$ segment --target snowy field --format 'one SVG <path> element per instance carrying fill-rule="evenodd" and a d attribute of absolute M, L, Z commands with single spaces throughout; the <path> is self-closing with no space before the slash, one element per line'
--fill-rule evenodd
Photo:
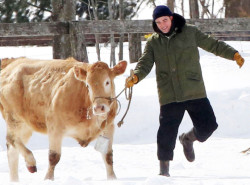
<path fill-rule="evenodd" d="M 86 148 L 81 148 L 73 139 L 65 138 L 62 150 L 62 157 L 55 171 L 55 181 L 44 181 L 43 179 L 46 173 L 48 162 L 48 141 L 47 137 L 39 134 L 34 134 L 29 142 L 28 147 L 32 150 L 37 161 L 38 172 L 34 174 L 30 174 L 26 169 L 24 161 L 20 156 L 19 174 L 20 178 L 20 183 L 9 183 L 9 173 L 5 143 L 5 137 L 6 131 L 5 122 L 0 117 L 0 185 L 33 185 L 37 184 L 46 185 L 250 185 L 250 155 L 240 153 L 250 145 L 250 42 L 226 42 L 238 50 L 246 60 L 244 65 L 240 70 L 235 62 L 220 58 L 204 51 L 200 50 L 202 70 L 208 96 L 215 112 L 219 127 L 208 141 L 204 143 L 195 142 L 196 160 L 192 163 L 187 162 L 182 151 L 182 147 L 178 140 L 176 146 L 174 160 L 171 162 L 170 171 L 171 178 L 168 178 L 157 175 L 159 170 L 156 152 L 156 135 L 159 123 L 158 124 L 159 107 L 155 79 L 155 71 L 153 69 L 146 79 L 134 87 L 132 103 L 124 124 L 121 128 L 116 128 L 113 148 L 114 152 L 114 169 L 118 179 L 114 181 L 107 181 L 106 176 L 105 167 L 100 154 L 94 150 L 94 142 Z M 26 56 L 32 58 L 41 58 L 48 59 L 52 58 L 52 51 L 50 47 L 7 47 L 9 48 L 0 47 L 0 58 L 11 57 Z M 117 94 L 123 89 L 125 79 L 129 74 L 129 70 L 134 68 L 134 63 L 128 66 L 126 73 L 115 80 Z M 180 127 L 179 134 L 190 130 L 192 126 L 189 116 L 186 114 Z M 121 102 L 122 108 L 120 113 L 116 119 L 116 124 L 121 118 L 125 110 L 127 103 L 123 94 L 119 99 Z M 102 46 L 102 60 L 108 62 L 110 49 Z M 90 62 L 96 62 L 95 48 L 88 48 Z M 126 49 L 125 54 L 125 59 L 128 59 L 128 54 Z"/>

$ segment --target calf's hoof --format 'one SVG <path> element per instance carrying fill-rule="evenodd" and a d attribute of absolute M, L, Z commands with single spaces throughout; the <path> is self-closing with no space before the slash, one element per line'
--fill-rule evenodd
<path fill-rule="evenodd" d="M 10 180 L 12 182 L 16 182 L 14 183 L 19 182 L 19 177 L 18 176 L 14 176 L 12 177 L 11 175 Z"/>
<path fill-rule="evenodd" d="M 35 166 L 27 166 L 27 168 L 30 173 L 34 173 L 37 172 L 37 167 Z"/>
<path fill-rule="evenodd" d="M 47 173 L 44 179 L 45 180 L 49 180 L 54 181 L 54 175 L 49 173 Z"/>
<path fill-rule="evenodd" d="M 116 180 L 117 178 L 115 174 L 111 175 L 110 175 L 106 178 L 109 180 Z"/>

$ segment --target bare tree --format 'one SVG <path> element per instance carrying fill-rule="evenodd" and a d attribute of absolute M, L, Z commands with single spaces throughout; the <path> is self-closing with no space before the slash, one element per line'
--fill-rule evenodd
<path fill-rule="evenodd" d="M 90 9 L 91 5 L 93 9 L 93 12 L 94 18 L 91 17 L 91 13 L 90 13 L 89 13 L 91 21 L 92 20 L 98 20 L 97 9 L 96 5 L 97 6 L 94 0 L 91 0 L 91 3 L 89 0 L 89 4 L 88 8 Z M 96 49 L 96 50 L 98 61 L 102 60 L 101 59 L 100 54 L 100 39 L 99 34 L 95 34 L 95 38 L 96 44 L 95 43 Z M 90 12 L 90 10 L 88 11 Z"/>
<path fill-rule="evenodd" d="M 122 33 L 120 34 L 119 45 L 119 60 L 123 60 L 123 48 L 124 34 Z M 123 4 L 123 0 L 119 0 L 119 17 L 122 22 L 124 19 L 124 11 Z"/>
<path fill-rule="evenodd" d="M 199 16 L 203 19 L 205 16 L 206 14 L 207 18 L 214 18 L 218 17 L 219 14 L 223 12 L 224 8 L 224 4 L 216 13 L 214 8 L 215 6 L 215 2 L 216 1 L 212 0 L 212 2 L 209 0 L 199 0 L 200 4 L 202 8 L 201 12 L 201 16 Z"/>
<path fill-rule="evenodd" d="M 225 16 L 226 18 L 233 17 L 250 17 L 250 0 L 224 0 L 225 8 L 226 8 L 225 12 Z"/>
<path fill-rule="evenodd" d="M 145 2 L 142 0 L 142 1 L 137 0 L 137 7 L 136 10 L 134 11 L 134 13 L 132 13 L 132 15 L 130 16 L 131 18 L 135 16 L 141 7 L 142 4 Z M 152 0 L 150 0 L 146 3 L 149 4 Z M 153 2 L 154 7 L 156 7 L 156 4 Z M 153 0 L 154 1 L 154 0 Z"/>
<path fill-rule="evenodd" d="M 197 18 L 198 20 L 199 16 L 199 13 L 198 0 L 189 0 L 190 14 L 190 18 Z"/>
<path fill-rule="evenodd" d="M 175 0 L 167 0 L 167 5 L 170 9 L 173 13 L 174 12 L 174 8 Z"/>
<path fill-rule="evenodd" d="M 182 16 L 186 16 L 184 14 L 184 0 L 181 0 L 181 6 Z"/>
<path fill-rule="evenodd" d="M 205 2 L 207 1 L 205 0 L 199 0 L 202 7 L 201 18 L 204 19 L 205 14 L 209 17 L 213 18 L 213 14 L 210 13 L 209 8 L 208 10 L 209 4 Z"/>
<path fill-rule="evenodd" d="M 148 3 L 146 4 L 152 4 L 155 8 L 156 6 L 155 0 L 148 0 Z M 143 1 L 142 0 L 142 2 L 143 2 Z"/>
<path fill-rule="evenodd" d="M 212 0 L 212 10 L 211 14 L 214 16 L 214 0 Z M 215 17 L 213 17 L 213 18 L 214 18 Z"/>
<path fill-rule="evenodd" d="M 111 33 L 110 36 L 111 49 L 110 60 L 110 67 L 114 66 L 116 65 L 115 56 L 115 48 L 116 46 L 114 37 L 114 33 Z M 113 11 L 112 4 L 112 0 L 108 0 L 109 17 L 109 18 L 111 21 L 114 20 L 113 17 Z"/>

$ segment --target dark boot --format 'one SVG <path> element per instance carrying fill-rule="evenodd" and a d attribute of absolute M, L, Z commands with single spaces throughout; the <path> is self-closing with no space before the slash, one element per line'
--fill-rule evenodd
<path fill-rule="evenodd" d="M 179 138 L 180 141 L 183 146 L 183 150 L 186 158 L 189 162 L 193 162 L 195 159 L 195 155 L 193 146 L 193 142 L 197 140 L 197 139 L 194 133 L 194 130 L 193 129 L 187 133 L 183 133 Z"/>
<path fill-rule="evenodd" d="M 164 176 L 169 177 L 170 176 L 169 171 L 169 161 L 160 161 L 160 174 L 158 174 Z"/>

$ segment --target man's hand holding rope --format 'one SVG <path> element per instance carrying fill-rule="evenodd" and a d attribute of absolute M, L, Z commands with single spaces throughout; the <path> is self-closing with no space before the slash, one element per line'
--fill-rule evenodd
<path fill-rule="evenodd" d="M 133 85 L 137 83 L 138 81 L 138 77 L 137 76 L 133 74 L 133 75 L 128 77 L 126 80 L 125 86 L 128 88 L 133 87 Z"/>

